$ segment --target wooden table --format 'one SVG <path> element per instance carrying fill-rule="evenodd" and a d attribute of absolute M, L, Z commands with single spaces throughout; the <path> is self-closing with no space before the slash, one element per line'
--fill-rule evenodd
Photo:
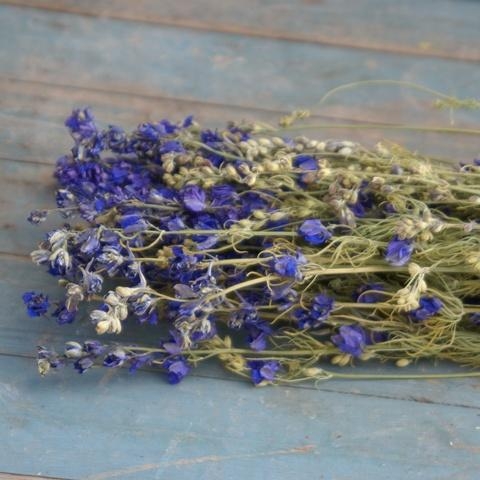
<path fill-rule="evenodd" d="M 9 0 L 0 2 L 0 206 L 0 392 L 1 414 L 0 478 L 125 479 L 401 479 L 480 479 L 480 383 L 476 380 L 377 382 L 332 381 L 318 385 L 257 389 L 209 364 L 175 387 L 169 386 L 162 375 L 143 371 L 132 377 L 125 371 L 94 370 L 81 377 L 69 370 L 40 379 L 33 359 L 37 343 L 61 346 L 63 340 L 92 335 L 91 326 L 70 325 L 62 329 L 47 320 L 27 318 L 20 297 L 24 290 L 59 291 L 53 280 L 29 262 L 28 252 L 35 247 L 45 229 L 29 226 L 24 220 L 31 208 L 53 204 L 52 164 L 71 144 L 62 122 L 73 107 L 89 104 L 102 124 L 115 123 L 130 127 L 147 120 L 178 119 L 192 112 L 205 124 L 218 125 L 230 118 L 273 120 L 295 107 L 310 107 L 321 124 L 355 124 L 359 121 L 449 125 L 449 113 L 432 110 L 432 97 L 404 88 L 362 86 L 317 105 L 326 90 L 349 82 L 373 79 L 391 79 L 414 82 L 458 96 L 478 98 L 480 81 L 480 4 L 474 1 L 300 0 L 236 0 L 138 1 Z M 324 128 L 310 134 L 321 137 L 357 139 L 370 146 L 383 137 L 428 153 L 468 161 L 480 153 L 478 135 L 447 136 L 424 132 Z M 478 128 L 478 112 L 454 113 L 455 126 Z"/>

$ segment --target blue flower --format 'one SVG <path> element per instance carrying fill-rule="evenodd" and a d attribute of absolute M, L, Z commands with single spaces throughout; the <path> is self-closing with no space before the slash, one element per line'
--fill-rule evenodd
<path fill-rule="evenodd" d="M 362 353 L 367 343 L 367 338 L 365 330 L 359 325 L 351 324 L 353 325 L 344 325 L 340 327 L 339 334 L 332 336 L 331 341 L 343 352 L 351 355 L 354 357 L 359 357 Z"/>
<path fill-rule="evenodd" d="M 126 352 L 119 348 L 117 348 L 112 351 L 106 355 L 103 361 L 103 365 L 110 368 L 118 367 L 122 365 L 127 358 L 127 356 Z"/>
<path fill-rule="evenodd" d="M 147 366 L 151 364 L 153 357 L 151 354 L 140 354 L 134 356 L 130 358 L 129 362 L 130 362 L 129 372 L 134 373 L 140 368 L 147 365 Z"/>
<path fill-rule="evenodd" d="M 48 210 L 33 210 L 29 215 L 27 219 L 30 223 L 35 224 L 35 225 L 44 222 L 46 219 L 48 214 Z"/>
<path fill-rule="evenodd" d="M 315 219 L 311 219 L 303 222 L 298 231 L 305 241 L 312 245 L 321 245 L 330 239 L 332 235 L 323 225 L 320 220 Z"/>
<path fill-rule="evenodd" d="M 104 353 L 105 347 L 102 343 L 97 340 L 88 340 L 83 343 L 83 351 L 91 355 L 96 356 L 100 355 Z"/>
<path fill-rule="evenodd" d="M 167 342 L 162 342 L 162 347 L 165 351 L 171 355 L 179 355 L 182 351 L 182 337 L 180 333 L 176 330 L 170 330 L 170 338 Z"/>
<path fill-rule="evenodd" d="M 83 374 L 83 373 L 94 365 L 94 361 L 90 357 L 86 356 L 77 360 L 73 365 L 75 369 L 76 370 L 77 370 L 79 374 Z"/>
<path fill-rule="evenodd" d="M 124 233 L 128 234 L 132 233 L 139 232 L 146 230 L 148 226 L 147 222 L 143 219 L 141 215 L 137 213 L 133 213 L 129 214 L 126 214 L 119 217 L 118 222 L 122 229 L 123 229 Z"/>
<path fill-rule="evenodd" d="M 275 258 L 273 264 L 273 268 L 276 273 L 282 276 L 287 277 L 295 278 L 297 280 L 302 280 L 302 274 L 299 267 L 308 263 L 305 257 L 301 253 L 297 253 L 295 256 L 288 254 Z"/>
<path fill-rule="evenodd" d="M 86 107 L 88 108 L 82 109 L 77 109 L 73 110 L 72 114 L 66 119 L 65 124 L 69 129 L 71 134 L 75 140 L 79 141 L 88 140 L 95 136 L 97 132 L 97 128 L 95 124 L 95 120 L 91 112 L 90 108 Z"/>
<path fill-rule="evenodd" d="M 306 155 L 299 155 L 294 159 L 293 166 L 304 170 L 318 170 L 318 163 L 316 159 L 314 157 Z"/>
<path fill-rule="evenodd" d="M 178 141 L 174 140 L 164 142 L 158 151 L 162 154 L 171 153 L 184 153 L 185 149 L 183 145 Z"/>
<path fill-rule="evenodd" d="M 407 313 L 413 322 L 420 322 L 425 320 L 430 317 L 435 315 L 443 308 L 443 304 L 438 298 L 434 297 L 421 297 L 419 301 L 420 306 L 416 309 Z"/>
<path fill-rule="evenodd" d="M 189 115 L 183 120 L 182 124 L 182 128 L 187 128 L 191 126 L 192 126 L 194 117 L 193 115 Z"/>
<path fill-rule="evenodd" d="M 387 247 L 385 258 L 387 262 L 394 266 L 403 266 L 409 261 L 414 249 L 412 242 L 412 240 L 408 239 L 400 240 L 396 235 L 389 243 Z"/>
<path fill-rule="evenodd" d="M 59 358 L 57 353 L 53 350 L 49 350 L 45 347 L 41 346 L 37 346 L 37 360 L 41 361 L 43 360 L 48 362 L 49 367 L 54 368 L 58 368 L 64 365 L 63 361 Z"/>
<path fill-rule="evenodd" d="M 293 314 L 298 323 L 299 329 L 312 328 L 316 328 L 322 325 L 329 316 L 334 307 L 334 299 L 324 294 L 319 294 L 313 299 L 312 306 L 309 310 L 301 308 L 294 310 Z"/>
<path fill-rule="evenodd" d="M 38 317 L 46 314 L 50 305 L 49 303 L 48 296 L 41 294 L 37 294 L 33 291 L 30 291 L 23 294 L 22 298 L 27 308 L 28 315 L 31 317 Z"/>
<path fill-rule="evenodd" d="M 190 368 L 185 358 L 181 356 L 177 356 L 175 357 L 166 359 L 162 365 L 167 371 L 167 379 L 170 384 L 177 384 L 190 372 Z"/>
<path fill-rule="evenodd" d="M 280 368 L 279 362 L 275 360 L 264 361 L 260 360 L 253 360 L 247 362 L 247 366 L 251 369 L 251 378 L 254 384 L 257 385 L 264 381 L 269 382 L 274 381 L 277 373 Z"/>
<path fill-rule="evenodd" d="M 69 324 L 74 322 L 77 311 L 76 309 L 69 311 L 66 307 L 64 303 L 61 303 L 57 308 L 51 315 L 57 318 L 57 323 L 60 325 Z"/>
<path fill-rule="evenodd" d="M 226 206 L 231 206 L 238 198 L 238 194 L 233 186 L 228 184 L 217 184 L 212 187 L 210 191 L 211 199 L 211 204 L 213 207 Z"/>
<path fill-rule="evenodd" d="M 89 256 L 93 255 L 101 249 L 100 240 L 99 242 L 97 231 L 93 230 L 87 230 L 78 236 L 78 241 L 82 243 L 79 250 Z"/>
<path fill-rule="evenodd" d="M 334 307 L 334 299 L 324 294 L 320 294 L 315 296 L 313 301 L 312 308 L 312 315 L 316 321 L 320 321 L 322 322 L 326 320 Z"/>
<path fill-rule="evenodd" d="M 80 267 L 80 270 L 82 274 L 82 285 L 84 289 L 87 294 L 99 293 L 102 289 L 103 283 L 103 278 L 100 274 L 93 272 L 87 270 Z"/>
<path fill-rule="evenodd" d="M 472 324 L 476 326 L 480 326 L 480 312 L 475 312 L 470 315 L 469 319 Z"/>
<path fill-rule="evenodd" d="M 196 185 L 186 185 L 180 190 L 180 195 L 185 207 L 190 211 L 195 212 L 200 212 L 206 209 L 206 193 L 200 186 Z"/>
<path fill-rule="evenodd" d="M 107 148 L 116 153 L 120 153 L 122 154 L 129 153 L 129 147 L 126 133 L 121 127 L 110 125 L 106 130 L 102 132 L 103 140 Z"/>
<path fill-rule="evenodd" d="M 367 304 L 382 302 L 385 296 L 383 292 L 385 290 L 383 285 L 379 283 L 373 283 L 371 284 L 365 284 L 359 287 L 354 294 L 354 298 L 357 302 L 362 303 L 369 303 Z"/>
<path fill-rule="evenodd" d="M 138 126 L 136 132 L 136 136 L 141 139 L 149 142 L 153 142 L 157 141 L 160 136 L 161 132 L 156 125 L 149 123 L 143 123 Z"/>

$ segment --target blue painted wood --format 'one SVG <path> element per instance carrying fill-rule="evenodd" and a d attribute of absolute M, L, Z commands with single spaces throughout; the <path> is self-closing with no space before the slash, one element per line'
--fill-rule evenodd
<path fill-rule="evenodd" d="M 3 0 L 3 3 L 35 7 L 52 11 L 68 12 L 86 15 L 137 21 L 149 23 L 262 37 L 339 46 L 356 49 L 367 49 L 427 56 L 447 57 L 472 61 L 479 61 L 480 57 L 476 43 L 478 39 L 478 5 L 471 1 L 430 0 L 419 2 L 415 0 L 357 0 L 353 2 L 346 0 L 325 1 L 305 0 L 276 1 L 246 0 L 240 2 L 233 0 L 223 0 L 220 8 L 217 0 L 185 0 L 181 2 L 158 2 L 154 0 L 143 0 L 134 4 L 126 0 L 84 0 L 80 2 L 73 0 Z"/>
<path fill-rule="evenodd" d="M 126 372 L 97 369 L 82 377 L 69 370 L 40 380 L 30 357 L 38 343 L 60 346 L 66 339 L 91 337 L 94 329 L 87 323 L 60 328 L 47 319 L 28 319 L 18 298 L 25 289 L 46 290 L 54 299 L 60 292 L 53 279 L 18 255 L 30 250 L 37 240 L 38 231 L 23 221 L 29 209 L 51 199 L 50 167 L 5 160 L 9 158 L 50 163 L 68 147 L 68 138 L 59 124 L 72 106 L 91 103 L 102 121 L 132 126 L 143 120 L 198 112 L 206 121 L 219 122 L 239 114 L 270 119 L 278 111 L 313 103 L 326 89 L 351 80 L 382 77 L 410 79 L 465 96 L 477 96 L 478 74 L 477 65 L 436 59 L 412 57 L 388 54 L 396 33 L 406 31 L 400 23 L 409 17 L 417 27 L 421 17 L 405 3 L 390 12 L 377 29 L 371 24 L 372 49 L 384 42 L 384 54 L 277 41 L 269 30 L 270 39 L 247 38 L 249 31 L 269 22 L 266 14 L 238 16 L 232 1 L 214 17 L 217 27 L 234 20 L 247 31 L 229 35 L 111 20 L 0 6 L 0 43 L 9 47 L 0 51 L 0 166 L 0 250 L 9 254 L 0 254 L 0 431 L 4 432 L 0 458 L 0 471 L 74 479 L 229 478 L 366 478 L 477 479 L 480 425 L 479 380 L 412 382 L 373 382 L 331 381 L 316 388 L 310 384 L 255 390 L 246 382 L 231 377 L 213 363 L 203 366 L 176 389 L 167 385 L 162 375 L 142 371 L 134 379 Z M 474 2 L 455 2 L 455 11 L 441 0 L 436 22 L 427 23 L 428 40 L 439 38 L 431 53 L 462 58 L 477 54 L 478 32 L 469 28 Z M 426 101 L 407 93 L 391 98 L 391 90 L 382 90 L 366 110 L 371 91 L 347 97 L 347 107 L 329 107 L 324 114 L 375 120 L 432 122 L 431 113 L 417 114 Z M 297 35 L 305 20 L 305 12 L 320 12 L 322 3 L 329 13 L 346 12 L 344 4 L 305 2 L 295 15 L 291 5 L 280 30 Z M 449 146 L 442 136 L 437 151 L 470 158 L 478 147 L 470 140 L 457 139 Z M 129 328 L 129 339 L 156 342 L 156 332 L 147 328 Z M 401 136 L 418 148 L 432 144 L 434 137 Z M 151 14 L 153 3 L 145 2 L 128 11 Z M 194 10 L 185 10 L 178 24 L 195 20 Z M 417 37 L 411 34 L 398 48 L 411 48 Z M 353 15 L 337 26 L 360 25 Z M 393 370 L 373 365 L 364 367 L 369 372 Z M 474 121 L 475 115 L 457 115 L 459 121 Z M 454 38 L 447 35 L 462 24 L 464 29 Z M 379 133 L 361 134 L 373 143 Z M 410 368 L 428 371 L 430 364 Z M 198 2 L 188 4 L 206 12 Z"/>
<path fill-rule="evenodd" d="M 27 81 L 11 81 L 0 78 L 0 88 L 4 94 L 0 101 L 0 158 L 26 160 L 39 163 L 52 163 L 62 154 L 69 151 L 71 140 L 62 123 L 73 107 L 91 105 L 101 125 L 116 123 L 130 129 L 144 121 L 153 121 L 163 118 L 180 119 L 192 113 L 205 125 L 212 127 L 219 126 L 231 119 L 259 120 L 275 124 L 284 112 L 209 104 L 201 101 L 175 100 L 159 97 L 145 97 L 133 94 L 117 94 L 85 88 L 62 87 Z M 307 134 L 313 138 L 344 138 L 357 141 L 370 148 L 380 140 L 387 139 L 426 154 L 451 158 L 457 160 L 468 160 L 478 155 L 478 139 L 471 135 L 456 135 L 392 131 L 341 129 L 308 130 Z M 333 124 L 351 122 L 350 118 L 337 118 L 317 116 L 308 121 Z M 446 125 L 443 114 L 438 116 L 433 112 L 428 124 Z M 394 114 L 390 120 L 396 121 Z M 417 111 L 412 107 L 411 114 Z M 475 129 L 476 123 L 469 126 Z M 348 108 L 343 114 L 348 115 Z M 371 120 L 365 116 L 364 121 Z M 476 115 L 471 111 L 472 118 Z"/>
<path fill-rule="evenodd" d="M 207 32 L 201 34 L 185 29 L 167 28 L 108 19 L 85 18 L 73 15 L 0 6 L 0 42 L 11 45 L 10 50 L 0 52 L 0 75 L 64 85 L 185 98 L 250 107 L 261 105 L 265 108 L 288 110 L 301 107 L 313 107 L 325 91 L 340 84 L 356 80 L 387 79 L 412 80 L 455 95 L 476 96 L 480 70 L 473 64 L 449 60 L 390 55 L 383 53 L 297 43 Z M 392 93 L 392 89 L 374 88 L 343 95 L 341 104 L 349 106 L 350 118 L 370 118 L 392 120 L 392 114 L 399 121 L 412 119 L 412 107 L 429 105 L 431 101 L 410 92 Z M 345 107 L 330 103 L 331 108 L 321 109 L 323 113 L 345 112 Z M 418 110 L 413 116 L 418 122 L 432 114 Z"/>
<path fill-rule="evenodd" d="M 0 398 L 2 402 L 1 430 L 5 432 L 3 447 L 0 451 L 0 464 L 5 471 L 52 475 L 85 480 L 128 479 L 204 479 L 247 478 L 251 479 L 332 478 L 447 479 L 475 479 L 478 467 L 479 409 L 450 407 L 288 388 L 253 389 L 243 383 L 195 378 L 176 387 L 168 386 L 154 374 L 140 372 L 134 380 L 125 371 L 114 373 L 99 369 L 86 376 L 75 378 L 65 371 L 53 377 L 39 379 L 26 359 L 0 357 Z"/>

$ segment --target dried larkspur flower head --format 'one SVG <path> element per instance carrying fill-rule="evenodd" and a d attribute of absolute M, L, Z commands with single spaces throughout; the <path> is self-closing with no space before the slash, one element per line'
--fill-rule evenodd
<path fill-rule="evenodd" d="M 199 361 L 215 356 L 231 371 L 250 378 L 255 385 L 311 379 L 320 380 L 335 377 L 321 363 L 344 365 L 373 358 L 394 361 L 400 367 L 422 357 L 448 358 L 463 364 L 478 366 L 478 356 L 471 352 L 480 345 L 479 225 L 480 172 L 475 164 L 457 169 L 443 165 L 433 168 L 429 160 L 402 150 L 393 152 L 382 145 L 370 150 L 352 142 L 287 136 L 293 122 L 308 115 L 301 111 L 282 119 L 281 129 L 258 123 L 229 123 L 226 128 L 205 129 L 190 117 L 175 123 L 168 120 L 141 124 L 132 133 L 115 126 L 99 129 L 90 109 L 78 109 L 65 121 L 74 142 L 71 152 L 58 160 L 54 173 L 58 183 L 55 209 L 36 209 L 28 219 L 38 225 L 54 210 L 70 222 L 49 232 L 31 258 L 44 267 L 65 287 L 65 297 L 57 302 L 31 290 L 22 296 L 31 317 L 52 316 L 61 325 L 88 318 L 96 335 L 122 333 L 123 343 L 108 344 L 99 340 L 67 341 L 63 355 L 39 346 L 38 363 L 41 374 L 70 362 L 80 374 L 99 364 L 111 368 L 128 365 L 132 372 L 143 366 L 163 368 L 170 383 L 179 383 Z M 136 321 L 153 331 L 150 346 L 128 344 L 129 325 Z M 78 312 L 91 303 L 89 316 Z"/>

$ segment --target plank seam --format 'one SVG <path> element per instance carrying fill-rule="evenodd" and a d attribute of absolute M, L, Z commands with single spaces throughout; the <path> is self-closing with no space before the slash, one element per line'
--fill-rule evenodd
<path fill-rule="evenodd" d="M 38 475 L 34 473 L 28 474 L 22 474 L 3 471 L 0 471 L 0 478 L 2 478 L 3 479 L 2 475 L 8 475 L 12 480 L 16 479 L 21 480 L 23 479 L 26 480 L 34 479 L 33 478 L 41 480 L 72 480 L 74 479 L 63 477 L 54 477 L 50 476 Z M 10 480 L 10 478 L 6 478 L 8 479 L 4 479 L 5 480 Z"/>

